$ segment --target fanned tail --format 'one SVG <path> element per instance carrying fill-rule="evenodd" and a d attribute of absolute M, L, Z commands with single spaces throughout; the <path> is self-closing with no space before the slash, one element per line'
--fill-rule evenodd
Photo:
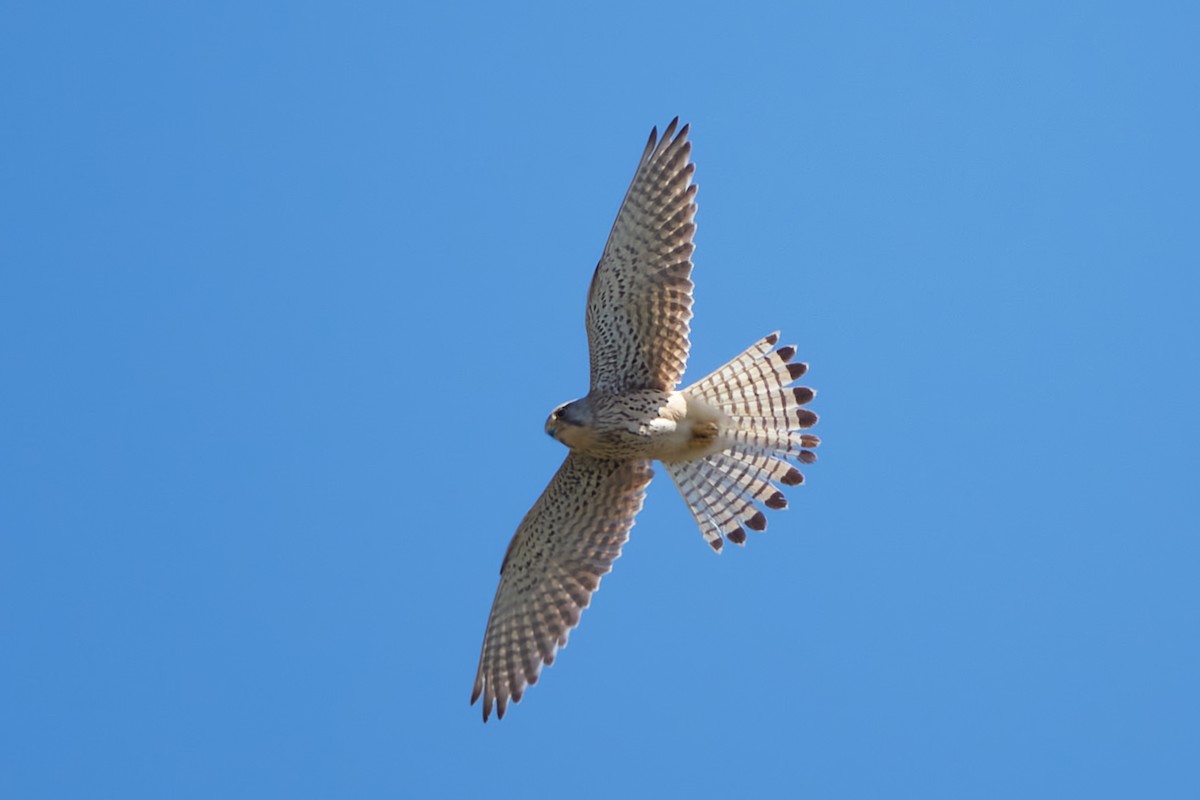
<path fill-rule="evenodd" d="M 818 415 L 804 407 L 816 395 L 814 389 L 789 385 L 806 373 L 807 363 L 793 362 L 795 346 L 775 347 L 780 336 L 777 331 L 759 341 L 725 365 L 684 390 L 689 396 L 698 397 L 724 415 L 720 433 L 723 449 L 699 459 L 664 463 L 696 520 L 705 539 L 718 552 L 726 539 L 742 546 L 746 540 L 746 529 L 763 531 L 767 523 L 760 506 L 770 509 L 785 509 L 788 502 L 776 485 L 793 486 L 802 483 L 805 477 L 788 459 L 807 464 L 815 462 L 819 437 L 803 432 L 817 423 Z"/>

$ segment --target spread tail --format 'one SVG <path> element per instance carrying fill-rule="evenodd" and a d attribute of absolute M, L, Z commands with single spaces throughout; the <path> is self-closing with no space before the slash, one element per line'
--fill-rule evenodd
<path fill-rule="evenodd" d="M 684 390 L 689 396 L 698 397 L 723 414 L 719 435 L 723 448 L 700 459 L 663 463 L 697 521 L 704 539 L 719 552 L 725 539 L 740 545 L 746 542 L 746 529 L 760 531 L 766 528 L 766 518 L 759 505 L 772 509 L 784 509 L 788 502 L 776 485 L 793 486 L 802 483 L 805 478 L 789 459 L 805 464 L 815 462 L 819 437 L 803 432 L 817 423 L 817 414 L 803 407 L 816 396 L 813 388 L 788 386 L 804 374 L 808 364 L 792 361 L 796 349 L 790 345 L 774 349 L 779 336 L 777 331 L 761 340 L 722 367 Z"/>

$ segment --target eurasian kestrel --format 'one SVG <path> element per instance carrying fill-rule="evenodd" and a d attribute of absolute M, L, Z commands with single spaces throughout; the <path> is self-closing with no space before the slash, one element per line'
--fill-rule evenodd
<path fill-rule="evenodd" d="M 767 336 L 715 372 L 678 391 L 688 355 L 693 284 L 691 280 L 696 187 L 686 124 L 676 135 L 677 117 L 659 138 L 653 129 L 593 277 L 587 300 L 586 323 L 590 354 L 590 390 L 586 397 L 557 407 L 546 422 L 545 431 L 571 449 L 563 464 L 519 526 L 502 561 L 500 581 L 487 626 L 471 703 L 482 697 L 484 722 L 494 706 L 500 718 L 553 660 L 626 541 L 652 475 L 651 460 L 659 460 L 676 483 L 708 544 L 719 552 L 725 539 L 742 546 L 747 530 L 763 531 L 767 520 L 758 505 L 780 510 L 788 503 L 774 484 L 799 485 L 804 477 L 787 459 L 812 464 L 819 438 L 801 431 L 816 424 L 817 415 L 802 407 L 815 397 L 812 388 L 789 386 L 807 370 L 791 346 L 777 347 L 778 332 Z"/>

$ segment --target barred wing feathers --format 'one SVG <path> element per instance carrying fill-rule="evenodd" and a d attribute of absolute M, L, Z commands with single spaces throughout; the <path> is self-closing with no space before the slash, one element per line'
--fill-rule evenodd
<path fill-rule="evenodd" d="M 613 461 L 571 453 L 519 526 L 504 558 L 499 586 L 488 621 L 471 703 L 483 698 L 483 718 L 486 723 L 494 705 L 498 717 L 503 718 L 509 701 L 519 702 L 526 687 L 537 682 L 543 665 L 552 664 L 559 647 L 563 647 L 603 576 L 609 572 L 628 536 L 652 476 L 648 460 Z"/>
<path fill-rule="evenodd" d="M 656 128 L 652 133 L 620 209 L 592 281 L 588 296 L 586 320 L 590 352 L 592 392 L 650 389 L 673 390 L 682 378 L 688 356 L 693 284 L 691 280 L 696 188 L 686 125 L 676 134 L 677 117 L 658 140 Z"/>

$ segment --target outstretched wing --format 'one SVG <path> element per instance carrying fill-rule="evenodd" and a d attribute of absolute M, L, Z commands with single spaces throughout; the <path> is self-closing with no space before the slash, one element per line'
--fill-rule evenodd
<path fill-rule="evenodd" d="M 591 390 L 616 392 L 633 389 L 674 390 L 683 375 L 689 350 L 689 321 L 692 316 L 692 262 L 696 185 L 692 184 L 694 165 L 689 160 L 691 147 L 687 139 L 688 125 L 675 134 L 678 118 L 674 119 L 658 141 L 656 128 L 652 133 L 595 272 L 589 292 L 586 318 L 591 364 Z"/>
<path fill-rule="evenodd" d="M 504 716 L 509 699 L 519 701 L 526 686 L 536 683 L 543 665 L 552 663 L 559 647 L 566 646 L 570 630 L 578 624 L 581 613 L 626 541 L 652 475 L 648 460 L 621 461 L 603 460 L 572 452 L 523 520 L 509 546 L 501 568 L 501 578 L 487 626 L 471 704 L 483 696 L 483 718 L 486 723 L 494 703 L 499 719 Z"/>

